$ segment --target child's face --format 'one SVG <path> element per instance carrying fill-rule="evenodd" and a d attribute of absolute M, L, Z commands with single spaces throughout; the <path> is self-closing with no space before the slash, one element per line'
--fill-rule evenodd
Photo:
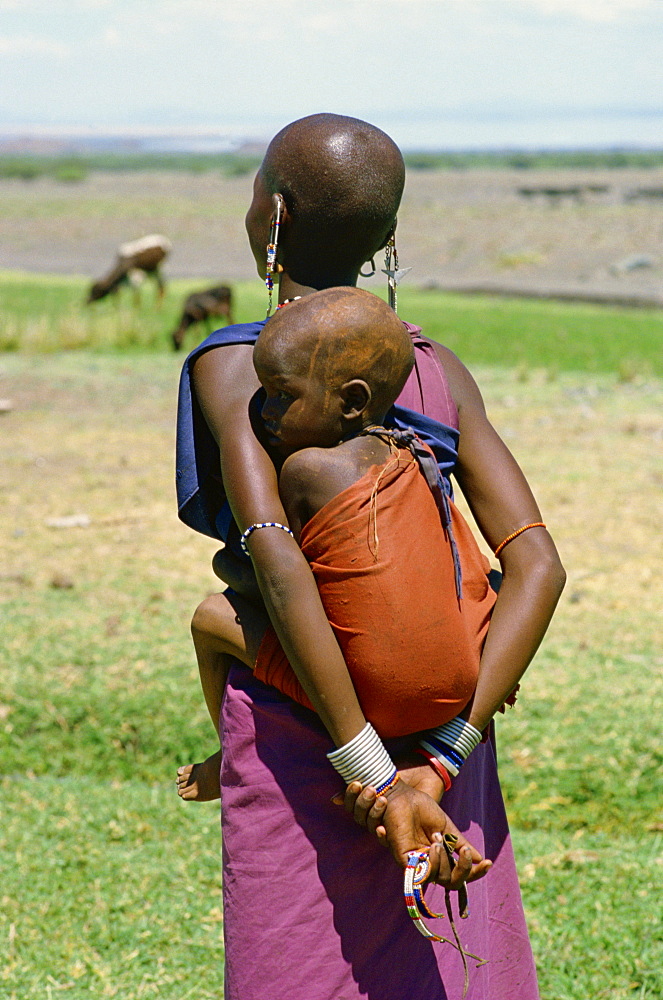
<path fill-rule="evenodd" d="M 313 375 L 304 375 L 299 365 L 279 364 L 269 352 L 262 352 L 254 361 L 256 371 L 267 395 L 261 414 L 264 421 L 270 444 L 282 454 L 288 455 L 307 447 L 331 447 L 337 444 L 343 435 L 344 427 L 342 418 L 343 401 L 337 388 L 329 388 Z"/>

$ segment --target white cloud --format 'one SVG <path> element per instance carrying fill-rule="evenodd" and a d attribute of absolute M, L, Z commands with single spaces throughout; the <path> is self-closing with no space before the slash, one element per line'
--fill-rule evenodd
<path fill-rule="evenodd" d="M 117 46 L 121 43 L 121 36 L 119 31 L 113 26 L 108 26 L 103 33 L 103 42 L 107 45 L 112 47 Z"/>
<path fill-rule="evenodd" d="M 66 4 L 57 0 L 0 0 L 0 11 L 17 11 L 26 16 L 42 13 L 47 14 L 66 15 L 75 10 L 86 11 L 107 8 L 114 4 L 117 5 L 117 0 L 67 0 Z"/>
<path fill-rule="evenodd" d="M 563 14 L 589 21 L 600 22 L 609 22 L 627 19 L 630 14 L 653 12 L 660 8 L 659 0 L 511 0 L 515 7 L 528 7 L 539 10 L 545 14 Z M 468 0 L 474 4 L 481 4 L 484 0 Z M 491 0 L 485 0 L 490 5 Z"/>
<path fill-rule="evenodd" d="M 52 56 L 63 58 L 70 55 L 70 48 L 62 43 L 53 39 L 29 35 L 16 35 L 12 36 L 0 36 L 0 56 L 14 56 L 35 55 Z"/>

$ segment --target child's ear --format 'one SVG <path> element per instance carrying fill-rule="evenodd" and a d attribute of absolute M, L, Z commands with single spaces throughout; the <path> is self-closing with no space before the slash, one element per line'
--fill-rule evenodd
<path fill-rule="evenodd" d="M 360 379 L 355 379 L 346 383 L 342 386 L 340 391 L 342 400 L 343 411 L 343 416 L 349 419 L 355 419 L 361 416 L 369 405 L 371 401 L 372 397 L 371 389 L 365 381 Z"/>

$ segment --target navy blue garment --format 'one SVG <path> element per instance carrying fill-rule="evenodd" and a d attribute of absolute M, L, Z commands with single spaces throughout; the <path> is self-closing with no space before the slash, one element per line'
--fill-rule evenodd
<path fill-rule="evenodd" d="M 194 363 L 201 354 L 217 347 L 242 343 L 254 344 L 267 320 L 228 326 L 214 332 L 192 351 L 184 362 L 179 388 L 176 454 L 176 481 L 179 518 L 188 526 L 201 533 L 225 542 L 235 554 L 240 555 L 239 535 L 226 499 L 221 478 L 219 449 L 201 411 L 192 388 L 191 375 Z M 449 496 L 453 495 L 449 478 L 457 460 L 459 431 L 396 403 L 385 418 L 385 426 L 405 430 L 412 429 L 434 452 L 441 474 L 444 491 Z M 417 377 L 416 363 L 411 377 Z"/>

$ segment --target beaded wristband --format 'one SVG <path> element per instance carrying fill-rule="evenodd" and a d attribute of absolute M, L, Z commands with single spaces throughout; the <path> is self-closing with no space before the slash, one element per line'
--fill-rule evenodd
<path fill-rule="evenodd" d="M 327 758 L 347 784 L 357 780 L 365 787 L 370 785 L 377 790 L 387 790 L 397 779 L 396 767 L 376 732 L 370 723 L 366 723 L 364 729 L 345 745 L 327 754 Z"/>
<path fill-rule="evenodd" d="M 420 742 L 420 748 L 438 760 L 451 776 L 456 777 L 465 760 L 481 740 L 482 734 L 472 725 L 458 716 L 448 722 L 428 732 Z"/>
<path fill-rule="evenodd" d="M 391 778 L 376 789 L 376 798 L 379 797 L 392 789 L 398 782 L 400 780 L 397 771 L 395 770 Z"/>
<path fill-rule="evenodd" d="M 498 546 L 493 553 L 497 558 L 505 546 L 519 535 L 533 527 L 541 527 L 545 528 L 547 526 L 542 522 L 535 522 L 526 525 L 518 529 L 506 537 Z"/>
<path fill-rule="evenodd" d="M 290 536 L 294 538 L 293 532 L 285 525 L 278 522 L 263 522 L 261 523 L 255 523 L 248 527 L 243 533 L 240 538 L 240 545 L 243 552 L 248 556 L 249 552 L 246 543 L 248 538 L 252 532 L 258 529 L 270 527 L 277 527 L 287 532 Z"/>

